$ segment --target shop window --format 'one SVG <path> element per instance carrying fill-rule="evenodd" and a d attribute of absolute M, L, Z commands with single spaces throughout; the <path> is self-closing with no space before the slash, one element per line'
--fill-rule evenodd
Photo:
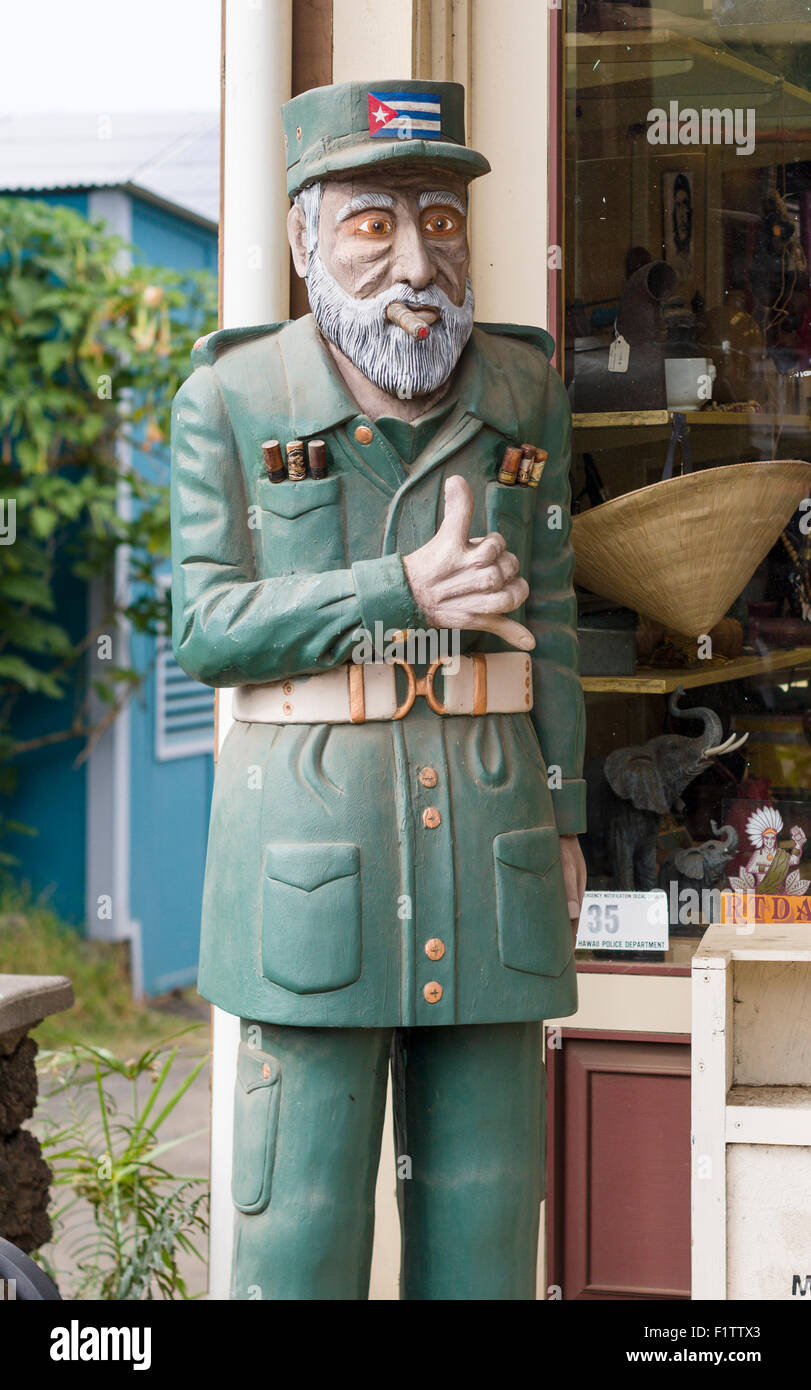
<path fill-rule="evenodd" d="M 560 64 L 565 86 L 562 227 L 562 365 L 573 411 L 572 483 L 582 677 L 587 696 L 590 827 L 585 842 L 590 888 L 666 889 L 673 961 L 685 960 L 718 906 L 715 893 L 738 883 L 797 898 L 811 892 L 811 441 L 808 429 L 811 386 L 811 14 L 795 0 L 579 0 L 568 5 Z"/>

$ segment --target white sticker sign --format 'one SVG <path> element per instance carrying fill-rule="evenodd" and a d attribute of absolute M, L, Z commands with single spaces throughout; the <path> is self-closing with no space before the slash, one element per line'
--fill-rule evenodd
<path fill-rule="evenodd" d="M 590 891 L 585 894 L 579 920 L 576 943 L 577 949 L 667 951 L 669 942 L 669 921 L 667 895 L 663 889 L 647 891 Z"/>

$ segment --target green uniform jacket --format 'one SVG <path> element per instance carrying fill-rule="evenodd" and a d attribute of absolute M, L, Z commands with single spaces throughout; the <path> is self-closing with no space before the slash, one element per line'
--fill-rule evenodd
<path fill-rule="evenodd" d="M 216 773 L 205 883 L 199 989 L 224 1010 L 261 1021 L 310 1026 L 401 1026 L 521 1021 L 571 1014 L 576 1008 L 576 979 L 558 836 L 584 830 L 584 705 L 578 678 L 569 512 L 570 411 L 562 383 L 548 363 L 549 338 L 538 330 L 499 326 L 475 328 L 454 376 L 451 412 L 408 471 L 380 429 L 357 411 L 309 317 L 285 325 L 215 333 L 196 347 L 197 368 L 177 395 L 174 411 L 172 485 L 174 650 L 186 673 L 217 688 L 304 677 L 348 661 L 363 630 L 427 628 L 406 581 L 401 558 L 430 540 L 443 516 L 443 482 L 451 473 L 466 476 L 476 497 L 472 535 L 500 530 L 532 589 L 522 616 L 538 640 L 533 656 L 534 709 L 527 714 L 442 717 L 419 698 L 404 720 L 350 725 L 234 724 L 225 742 Z M 264 473 L 263 440 L 325 439 L 330 471 L 325 479 L 271 484 Z M 499 484 L 496 475 L 506 444 L 528 441 L 549 451 L 539 489 Z M 461 633 L 464 651 L 504 650 L 495 636 Z M 441 959 L 429 959 L 424 946 L 433 937 L 445 944 Z M 418 776 L 428 766 L 437 772 L 436 786 L 425 787 Z M 439 825 L 425 827 L 423 811 L 439 810 Z M 354 432 L 364 424 L 372 442 L 359 443 Z"/>

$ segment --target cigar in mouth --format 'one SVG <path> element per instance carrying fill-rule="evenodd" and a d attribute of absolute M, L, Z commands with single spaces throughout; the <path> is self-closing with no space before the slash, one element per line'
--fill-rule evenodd
<path fill-rule="evenodd" d="M 388 320 L 417 340 L 424 340 L 429 334 L 431 326 L 435 323 L 439 316 L 439 310 L 432 306 L 426 306 L 417 312 L 399 301 L 393 301 L 386 307 L 386 316 Z M 424 319 L 421 314 L 430 314 L 430 322 Z"/>

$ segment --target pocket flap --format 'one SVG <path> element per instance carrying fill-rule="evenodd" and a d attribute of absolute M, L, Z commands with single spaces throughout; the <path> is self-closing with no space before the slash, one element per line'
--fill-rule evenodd
<path fill-rule="evenodd" d="M 246 1092 L 250 1093 L 260 1088 L 269 1087 L 277 1083 L 281 1074 L 281 1068 L 276 1058 L 242 1041 L 238 1048 L 237 1078 Z"/>
<path fill-rule="evenodd" d="M 286 519 L 294 519 L 301 515 L 339 502 L 341 490 L 341 479 L 337 476 L 320 479 L 307 479 L 297 482 L 286 481 L 276 485 L 266 479 L 260 480 L 259 496 L 262 508 Z"/>
<path fill-rule="evenodd" d="M 265 872 L 268 877 L 305 891 L 310 892 L 333 880 L 359 873 L 359 848 L 353 844 L 274 844 L 267 847 L 265 863 Z"/>
<path fill-rule="evenodd" d="M 544 877 L 560 858 L 559 836 L 556 826 L 501 833 L 494 838 L 493 847 L 496 860 L 508 866 Z"/>
<path fill-rule="evenodd" d="M 533 517 L 537 495 L 537 489 L 518 485 L 507 485 L 497 482 L 487 483 L 486 494 L 486 505 L 488 529 L 497 529 L 497 521 L 500 516 L 508 516 L 525 526 L 529 525 Z"/>

